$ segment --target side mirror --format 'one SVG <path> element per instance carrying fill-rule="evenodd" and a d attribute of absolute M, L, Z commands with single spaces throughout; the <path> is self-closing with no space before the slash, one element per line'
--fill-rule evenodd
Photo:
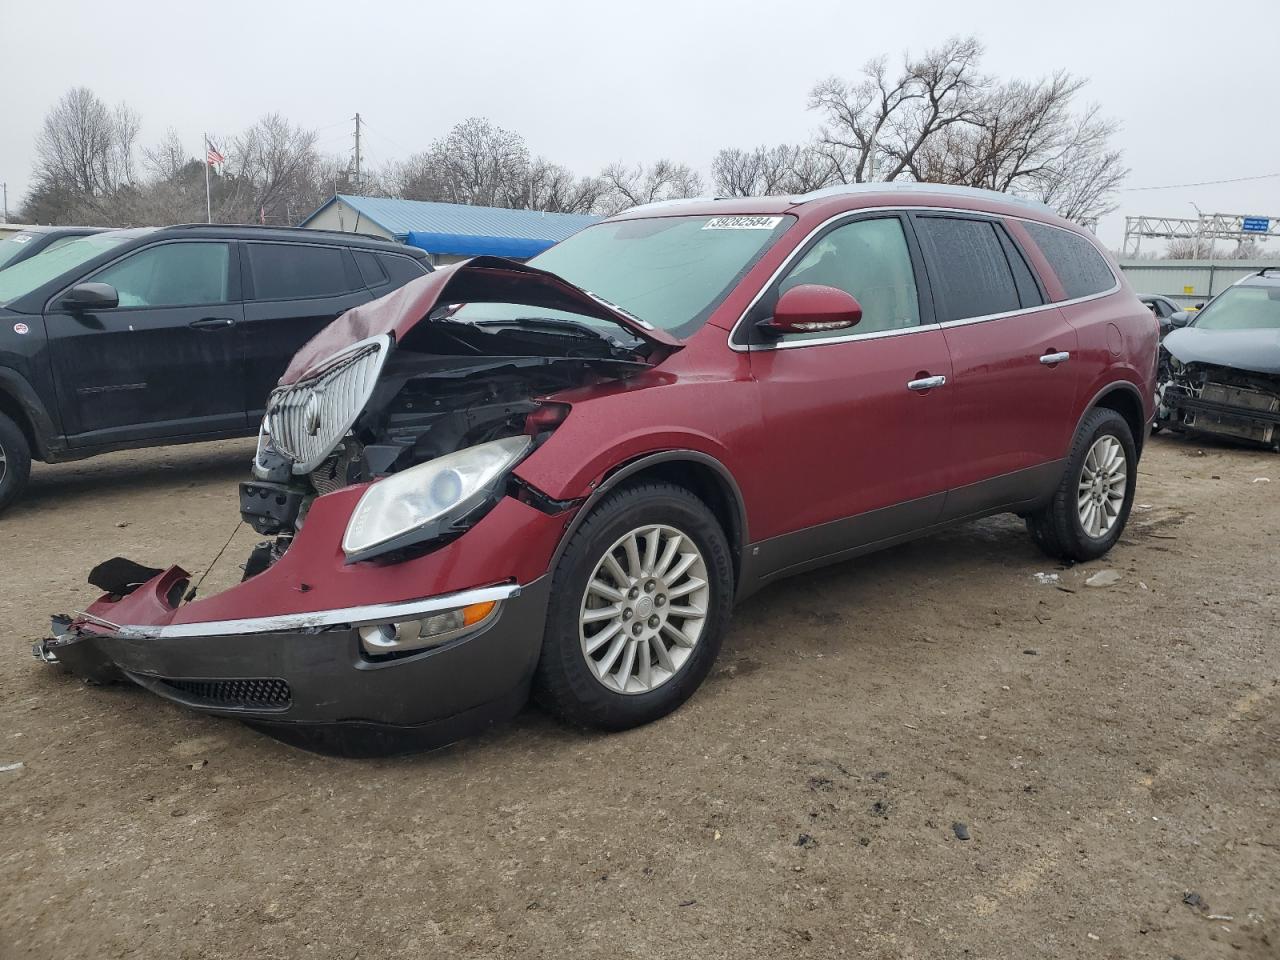
<path fill-rule="evenodd" d="M 1171 328 L 1179 328 L 1187 326 L 1192 318 L 1191 314 L 1186 311 L 1179 311 L 1169 315 L 1168 322 Z"/>
<path fill-rule="evenodd" d="M 119 298 L 117 290 L 109 284 L 98 282 L 86 282 L 73 287 L 61 298 L 61 306 L 73 312 L 113 308 L 118 306 Z"/>
<path fill-rule="evenodd" d="M 850 328 L 862 320 L 862 308 L 856 299 L 847 292 L 830 286 L 811 284 L 800 284 L 785 291 L 779 298 L 772 317 L 760 322 L 758 328 L 773 336 Z"/>

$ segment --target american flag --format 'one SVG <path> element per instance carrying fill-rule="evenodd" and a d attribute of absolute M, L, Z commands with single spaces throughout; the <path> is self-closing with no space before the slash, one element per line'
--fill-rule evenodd
<path fill-rule="evenodd" d="M 215 166 L 225 162 L 225 158 L 212 143 L 211 141 L 206 140 L 207 150 L 207 164 L 211 166 Z"/>

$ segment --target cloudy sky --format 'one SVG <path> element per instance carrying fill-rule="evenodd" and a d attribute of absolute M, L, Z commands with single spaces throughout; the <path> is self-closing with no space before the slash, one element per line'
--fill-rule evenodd
<path fill-rule="evenodd" d="M 828 75 L 853 76 L 870 57 L 926 48 L 954 34 L 976 34 L 986 45 L 985 69 L 1002 77 L 1036 77 L 1060 67 L 1091 79 L 1086 94 L 1124 124 L 1119 139 L 1131 171 L 1117 212 L 1100 226 L 1103 241 L 1118 247 L 1126 214 L 1193 216 L 1195 209 L 1280 216 L 1280 176 L 1237 183 L 1152 190 L 1135 189 L 1280 174 L 1280 118 L 1274 42 L 1280 23 L 1278 0 L 1241 0 L 1224 6 L 1193 2 L 959 3 L 950 0 L 871 4 L 822 0 L 759 4 L 731 0 L 616 2 L 573 0 L 474 3 L 223 0 L 212 4 L 66 2 L 7 3 L 3 15 L 4 75 L 0 90 L 0 179 L 8 182 L 11 211 L 29 183 L 36 135 L 45 112 L 70 86 L 87 85 L 109 103 L 125 101 L 142 114 L 144 144 L 174 126 L 198 155 L 202 130 L 231 135 L 272 110 L 319 131 L 322 150 L 350 151 L 353 113 L 366 119 L 365 155 L 371 165 L 421 149 L 459 120 L 478 114 L 523 134 L 532 149 L 585 174 L 616 160 L 683 159 L 705 172 L 717 148 L 804 140 L 819 122 L 804 106 L 812 83 Z"/>

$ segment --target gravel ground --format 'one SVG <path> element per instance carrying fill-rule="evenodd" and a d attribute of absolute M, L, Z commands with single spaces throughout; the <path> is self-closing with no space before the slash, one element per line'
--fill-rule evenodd
<path fill-rule="evenodd" d="M 202 570 L 236 524 L 235 481 L 244 475 L 251 444 L 238 442 L 126 454 L 36 470 L 31 495 L 4 517 L 0 610 L 0 957 L 292 958 L 561 957 L 1181 958 L 1280 957 L 1280 660 L 1276 659 L 1280 456 L 1159 437 L 1148 445 L 1130 530 L 1108 559 L 1064 570 L 1039 556 L 1014 518 L 997 518 L 774 586 L 740 608 L 715 674 L 687 707 L 653 726 L 609 737 L 565 729 L 534 710 L 486 736 L 430 754 L 384 761 L 336 761 L 288 749 L 233 722 L 195 715 L 132 688 L 91 688 L 29 659 L 28 645 L 46 629 L 46 613 L 81 607 L 93 595 L 82 579 L 93 562 L 115 554 Z M 252 538 L 242 531 L 205 588 L 233 582 Z M 1120 574 L 1112 587 L 1087 587 L 1085 579 L 1106 568 Z"/>

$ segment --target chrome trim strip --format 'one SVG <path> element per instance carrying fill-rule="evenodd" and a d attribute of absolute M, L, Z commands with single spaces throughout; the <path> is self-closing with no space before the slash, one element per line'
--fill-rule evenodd
<path fill-rule="evenodd" d="M 165 626 L 121 625 L 115 632 L 116 636 L 126 639 L 172 639 L 281 632 L 339 626 L 354 626 L 414 617 L 482 602 L 506 600 L 520 595 L 521 587 L 517 584 L 505 584 L 491 587 L 480 588 L 416 600 L 265 617 L 185 623 Z"/>
<path fill-rule="evenodd" d="M 901 335 L 979 323 L 1083 303 L 1111 295 L 1121 290 L 1121 282 L 1112 269 L 1115 282 L 1111 288 L 1092 295 L 1044 304 L 1013 311 L 892 330 L 774 343 L 738 345 L 734 341 L 734 336 L 761 298 L 788 268 L 815 235 L 841 220 L 855 218 L 867 213 L 919 211 L 962 214 L 997 219 L 1009 219 L 1030 222 L 1077 235 L 1074 231 L 1034 218 L 1013 214 L 906 203 L 887 206 L 864 207 L 835 214 L 814 227 L 793 249 L 748 304 L 729 332 L 727 343 L 734 352 L 767 351 Z"/>

